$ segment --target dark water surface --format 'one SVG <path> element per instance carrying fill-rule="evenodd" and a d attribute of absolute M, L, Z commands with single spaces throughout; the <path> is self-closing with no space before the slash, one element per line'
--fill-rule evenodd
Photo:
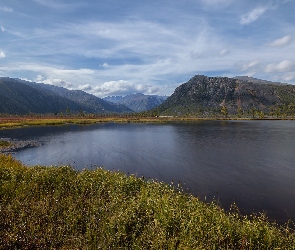
<path fill-rule="evenodd" d="M 44 145 L 34 148 L 24 149 L 15 153 L 15 157 L 28 165 L 60 165 L 71 164 L 75 169 L 92 168 L 98 165 L 110 170 L 116 169 L 131 174 L 148 177 L 169 183 L 180 181 L 186 189 L 203 200 L 218 199 L 221 206 L 227 209 L 234 201 L 243 213 L 266 211 L 268 217 L 280 223 L 284 223 L 290 218 L 295 221 L 295 121 L 202 121 L 191 123 L 148 124 L 115 124 L 111 123 L 82 126 L 74 125 L 46 127 L 33 127 L 4 131 L 0 131 L 0 137 L 6 137 L 23 140 L 28 139 L 41 141 Z"/>

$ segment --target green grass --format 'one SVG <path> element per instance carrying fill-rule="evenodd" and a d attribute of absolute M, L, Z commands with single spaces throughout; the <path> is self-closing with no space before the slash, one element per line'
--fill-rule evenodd
<path fill-rule="evenodd" d="M 10 129 L 27 126 L 45 126 L 54 125 L 77 124 L 85 125 L 89 124 L 102 123 L 112 122 L 119 123 L 155 123 L 178 122 L 191 122 L 203 120 L 253 120 L 253 118 L 246 118 L 230 117 L 226 118 L 222 117 L 155 117 L 133 116 L 125 117 L 115 116 L 111 117 L 83 118 L 68 117 L 58 118 L 53 118 L 49 117 L 41 118 L 36 117 L 34 118 L 28 118 L 19 116 L 21 117 L 4 118 L 0 119 L 0 129 Z M 266 117 L 260 120 L 293 120 L 295 119 L 290 117 L 282 118 L 274 118 Z"/>
<path fill-rule="evenodd" d="M 196 198 L 166 184 L 125 175 L 119 172 L 111 172 L 103 169 L 76 171 L 69 167 L 28 167 L 24 166 L 10 156 L 0 155 L 0 249 L 295 249 L 295 233 L 286 226 L 282 227 L 271 223 L 263 216 L 241 216 L 235 207 L 229 212 L 225 212 L 214 203 L 206 204 Z"/>
<path fill-rule="evenodd" d="M 11 146 L 11 143 L 7 141 L 1 140 L 0 141 L 0 148 L 4 147 L 8 147 Z"/>

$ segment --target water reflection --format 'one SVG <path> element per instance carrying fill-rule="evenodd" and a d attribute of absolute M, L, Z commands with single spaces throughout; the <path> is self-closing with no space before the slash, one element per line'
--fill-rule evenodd
<path fill-rule="evenodd" d="M 206 122 L 202 121 L 194 123 L 150 124 L 100 124 L 88 126 L 77 126 L 72 125 L 56 127 L 39 127 L 4 131 L 0 131 L 0 136 L 22 139 L 36 139 L 41 141 L 45 144 L 41 147 L 27 149 L 17 152 L 16 157 L 25 163 L 31 165 L 57 165 L 70 164 L 77 169 L 90 168 L 96 165 L 129 173 L 134 173 L 170 183 L 171 181 L 185 183 L 185 188 L 202 199 L 206 196 L 207 200 L 217 198 L 226 209 L 234 200 L 245 213 L 267 210 L 270 217 L 276 219 L 280 222 L 284 222 L 289 218 L 295 219 L 294 213 L 295 209 L 295 169 L 294 165 L 295 159 L 294 149 L 295 145 L 295 123 L 291 121 L 248 121 Z"/>

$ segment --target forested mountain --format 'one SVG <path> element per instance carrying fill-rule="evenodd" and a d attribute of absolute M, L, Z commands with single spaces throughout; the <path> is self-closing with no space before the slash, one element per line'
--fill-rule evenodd
<path fill-rule="evenodd" d="M 187 82 L 179 86 L 171 96 L 162 104 L 152 112 L 161 115 L 207 115 L 222 114 L 226 115 L 230 114 L 245 115 L 262 115 L 266 114 L 278 116 L 282 114 L 290 115 L 295 112 L 295 85 L 280 84 L 248 77 L 238 77 L 234 78 L 220 77 L 209 77 L 202 75 L 196 75 Z"/>
<path fill-rule="evenodd" d="M 145 95 L 140 93 L 136 94 L 134 94 L 128 95 L 124 97 L 120 96 L 112 96 L 103 98 L 104 100 L 119 104 L 125 105 L 126 106 L 135 112 L 140 112 L 149 110 L 158 106 L 164 102 L 167 98 L 166 96 L 149 95 Z"/>
<path fill-rule="evenodd" d="M 91 95 L 79 90 L 70 90 L 60 87 L 39 83 L 34 83 L 12 78 L 2 77 L 0 80 L 0 113 L 13 114 L 23 114 L 34 113 L 38 114 L 57 113 L 63 113 L 67 112 L 74 113 L 79 113 L 83 112 L 90 113 L 114 113 L 133 112 L 125 106 L 121 105 L 112 104 L 101 99 L 95 96 Z"/>

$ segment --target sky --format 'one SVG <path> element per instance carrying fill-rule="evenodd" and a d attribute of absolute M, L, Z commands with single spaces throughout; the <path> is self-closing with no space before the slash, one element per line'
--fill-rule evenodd
<path fill-rule="evenodd" d="M 295 84 L 295 0 L 140 0 L 0 0 L 0 76 L 17 78 L 64 87 L 70 89 L 79 89 L 100 97 L 138 93 L 158 95 L 171 95 L 178 86 L 187 81 L 195 75 L 220 76 L 232 77 L 242 75 L 267 80 Z"/>

